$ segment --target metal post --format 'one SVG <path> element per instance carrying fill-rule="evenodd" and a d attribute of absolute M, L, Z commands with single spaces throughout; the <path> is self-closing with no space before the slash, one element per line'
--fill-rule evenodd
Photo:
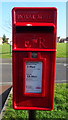
<path fill-rule="evenodd" d="M 10 55 L 12 55 L 12 41 L 10 41 Z"/>
<path fill-rule="evenodd" d="M 36 120 L 36 111 L 34 110 L 29 110 L 29 120 Z"/>
<path fill-rule="evenodd" d="M 11 44 L 10 46 L 10 56 L 11 54 Z"/>

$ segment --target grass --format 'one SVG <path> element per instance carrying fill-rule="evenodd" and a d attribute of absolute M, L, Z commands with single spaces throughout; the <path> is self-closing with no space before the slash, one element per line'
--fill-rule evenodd
<path fill-rule="evenodd" d="M 12 57 L 10 51 L 10 45 L 5 43 L 2 45 L 0 45 L 0 59 L 1 57 L 4 58 L 11 58 Z"/>
<path fill-rule="evenodd" d="M 66 46 L 68 48 L 68 43 L 57 43 L 57 58 L 63 58 L 61 57 L 65 58 L 68 57 L 68 49 L 66 49 Z M 0 51 L 1 51 L 0 54 L 0 59 L 1 57 L 4 58 L 11 58 L 12 57 L 10 53 L 10 45 L 5 43 L 2 45 L 0 45 Z M 3 50 L 1 50 L 1 49 L 2 49 Z"/>
<path fill-rule="evenodd" d="M 55 119 L 62 120 L 68 120 L 68 102 L 67 104 L 68 98 L 68 93 L 67 95 L 68 87 L 68 82 L 67 84 L 65 83 L 58 83 L 56 84 L 55 95 L 55 101 L 54 110 L 50 111 L 38 111 L 37 109 L 36 114 L 36 116 L 37 120 L 49 120 L 47 119 L 52 120 L 57 120 Z M 2 120 L 28 120 L 28 110 L 14 110 L 12 106 L 12 96 L 11 96 L 9 101 L 7 107 L 5 114 Z"/>
<path fill-rule="evenodd" d="M 68 43 L 57 43 L 57 58 L 64 58 L 68 57 L 68 48 L 67 50 L 68 46 Z"/>

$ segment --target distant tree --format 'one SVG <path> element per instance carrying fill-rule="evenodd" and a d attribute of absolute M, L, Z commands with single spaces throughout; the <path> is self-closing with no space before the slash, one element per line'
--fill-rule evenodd
<path fill-rule="evenodd" d="M 7 42 L 6 35 L 4 34 L 2 38 L 3 42 L 3 43 Z"/>

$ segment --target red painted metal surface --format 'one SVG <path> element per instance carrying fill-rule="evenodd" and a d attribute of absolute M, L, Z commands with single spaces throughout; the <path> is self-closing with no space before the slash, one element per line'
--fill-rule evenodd
<path fill-rule="evenodd" d="M 20 7 L 22 8 L 17 7 L 19 8 L 14 8 L 12 11 L 12 17 L 13 35 L 13 75 L 13 105 L 14 109 L 20 109 L 39 110 L 52 110 L 54 107 L 54 88 L 56 69 L 56 42 L 57 24 L 57 9 L 53 7 L 54 8 L 46 7 L 32 7 L 34 8 L 26 7 Z M 34 65 L 36 62 L 42 64 L 42 71 L 41 69 L 42 74 L 41 93 L 35 92 L 26 92 L 26 82 L 27 76 L 26 78 L 27 70 L 27 63 L 29 62 L 33 62 Z M 36 89 L 40 89 L 40 87 L 36 87 Z M 37 54 L 35 57 L 32 55 Z"/>

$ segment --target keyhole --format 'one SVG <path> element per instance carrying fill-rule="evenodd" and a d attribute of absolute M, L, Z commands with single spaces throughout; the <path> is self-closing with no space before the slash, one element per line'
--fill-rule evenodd
<path fill-rule="evenodd" d="M 38 53 L 36 52 L 32 52 L 32 58 L 37 58 L 38 57 Z"/>

